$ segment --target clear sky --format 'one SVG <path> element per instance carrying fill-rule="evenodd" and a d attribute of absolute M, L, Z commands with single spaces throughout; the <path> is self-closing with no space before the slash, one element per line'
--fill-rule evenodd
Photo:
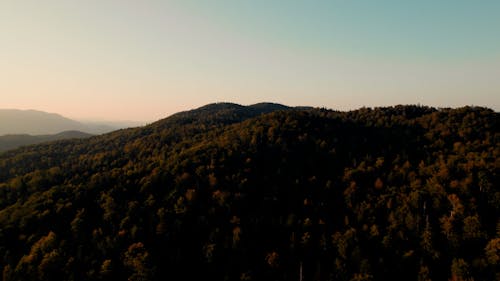
<path fill-rule="evenodd" d="M 208 103 L 224 101 L 246 104 L 268 101 L 292 105 L 309 105 L 344 110 L 367 106 L 380 106 L 400 104 L 421 104 L 442 107 L 478 105 L 500 110 L 500 1 L 496 0 L 390 0 L 297 1 L 289 0 L 181 0 L 177 1 L 127 0 L 22 0 L 0 0 L 0 108 L 35 109 L 59 113 L 72 118 L 93 118 L 152 121 L 182 110 L 191 109 Z"/>

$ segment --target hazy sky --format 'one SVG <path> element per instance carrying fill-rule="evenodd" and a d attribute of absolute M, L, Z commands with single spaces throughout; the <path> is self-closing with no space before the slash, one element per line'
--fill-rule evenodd
<path fill-rule="evenodd" d="M 130 120 L 153 120 L 212 102 L 227 101 L 246 104 L 268 101 L 292 105 L 311 105 L 343 110 L 361 107 L 401 104 L 420 104 L 444 107 L 481 104 L 500 111 L 500 1 L 442 0 L 364 0 L 323 1 L 259 0 L 139 1 L 113 0 L 43 0 L 0 0 L 0 108 L 36 109 L 59 113 L 72 118 L 96 118 Z"/>

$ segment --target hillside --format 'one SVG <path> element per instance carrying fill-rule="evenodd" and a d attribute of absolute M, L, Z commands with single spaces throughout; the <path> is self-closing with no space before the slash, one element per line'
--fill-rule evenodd
<path fill-rule="evenodd" d="M 70 139 L 79 138 L 87 138 L 93 135 L 85 133 L 78 131 L 66 131 L 57 134 L 51 135 L 29 135 L 25 134 L 21 135 L 6 135 L 0 136 L 0 152 L 1 152 L 23 146 L 29 145 L 58 140 Z"/>
<path fill-rule="evenodd" d="M 25 147 L 0 154 L 0 265 L 4 280 L 299 280 L 299 271 L 309 280 L 498 280 L 500 269 L 500 194 L 498 177 L 500 149 L 499 114 L 487 108 L 436 109 L 418 106 L 400 106 L 341 112 L 309 108 L 292 108 L 274 104 L 262 104 L 246 107 L 234 104 L 221 103 L 174 115 L 145 127 L 121 130 L 87 139 L 66 140 Z"/>

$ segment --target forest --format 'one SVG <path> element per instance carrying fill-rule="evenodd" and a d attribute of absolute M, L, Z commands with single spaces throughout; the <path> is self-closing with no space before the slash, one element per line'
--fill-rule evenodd
<path fill-rule="evenodd" d="M 174 115 L 143 127 L 124 129 L 84 139 L 61 140 L 0 152 L 0 280 L 255 280 L 313 281 L 410 280 L 420 281 L 441 280 L 500 280 L 500 146 L 499 113 L 485 107 L 439 108 L 411 105 L 359 109 L 347 112 L 305 107 L 288 107 L 276 104 L 259 104 L 248 106 L 226 103 L 217 103 Z"/>

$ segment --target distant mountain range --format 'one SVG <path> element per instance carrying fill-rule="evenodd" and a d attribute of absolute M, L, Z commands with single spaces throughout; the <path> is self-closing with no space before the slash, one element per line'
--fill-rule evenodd
<path fill-rule="evenodd" d="M 81 122 L 64 117 L 58 114 L 34 110 L 0 109 L 0 136 L 9 134 L 20 135 L 18 134 L 41 135 L 52 135 L 67 131 L 78 131 L 90 134 L 100 134 L 110 132 L 122 128 L 136 126 L 139 124 L 130 122 L 130 124 L 123 122 L 124 123 L 113 122 Z"/>
<path fill-rule="evenodd" d="M 135 127 L 142 124 L 138 122 L 118 122 L 78 121 L 67 118 L 58 114 L 34 110 L 0 109 L 0 152 L 28 145 L 37 144 L 50 141 L 80 138 L 84 138 L 109 132 L 128 127 Z"/>

